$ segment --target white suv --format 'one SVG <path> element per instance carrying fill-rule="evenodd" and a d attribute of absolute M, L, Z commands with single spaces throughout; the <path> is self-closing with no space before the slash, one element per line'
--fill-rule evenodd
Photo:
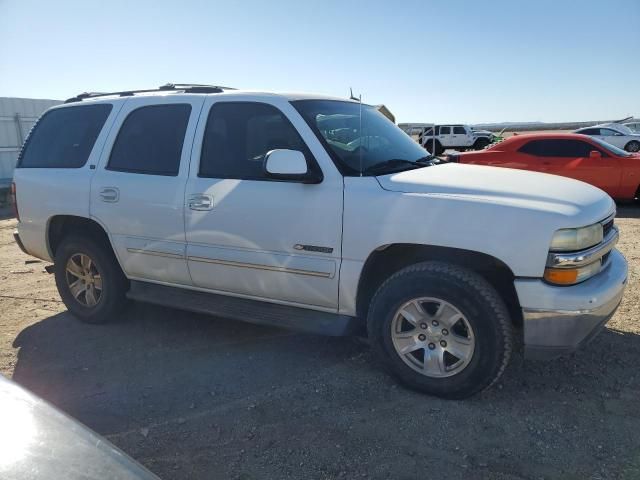
<path fill-rule="evenodd" d="M 495 137 L 491 132 L 485 131 L 475 131 L 469 125 L 452 124 L 447 125 L 436 125 L 431 128 L 426 128 L 419 137 L 419 143 L 427 150 L 435 155 L 440 155 L 444 150 L 451 149 L 461 151 L 470 149 L 475 150 L 480 150 L 485 148 L 493 142 Z M 434 135 L 433 128 L 435 128 L 435 138 Z"/>
<path fill-rule="evenodd" d="M 464 398 L 488 387 L 501 375 L 510 357 L 514 332 L 523 336 L 526 355 L 549 358 L 574 350 L 601 328 L 620 303 L 627 278 L 627 263 L 616 248 L 615 203 L 602 190 L 567 178 L 501 168 L 431 162 L 427 152 L 374 108 L 351 101 L 310 95 L 280 95 L 227 90 L 217 87 L 168 85 L 159 90 L 79 96 L 45 112 L 26 141 L 14 176 L 19 221 L 15 239 L 28 254 L 53 262 L 57 287 L 68 309 L 83 322 L 100 323 L 113 319 L 129 298 L 238 319 L 331 335 L 367 334 L 375 351 L 396 377 L 415 389 L 448 398 Z"/>

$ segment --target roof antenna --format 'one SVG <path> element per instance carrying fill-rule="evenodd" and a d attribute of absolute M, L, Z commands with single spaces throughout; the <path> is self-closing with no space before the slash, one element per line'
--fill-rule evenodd
<path fill-rule="evenodd" d="M 350 100 L 360 101 L 361 99 L 359 97 L 355 97 L 353 93 L 351 86 L 350 88 Z"/>

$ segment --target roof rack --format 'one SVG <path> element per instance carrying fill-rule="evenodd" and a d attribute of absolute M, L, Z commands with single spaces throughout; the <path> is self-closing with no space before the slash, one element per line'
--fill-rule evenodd
<path fill-rule="evenodd" d="M 200 84 L 178 83 L 168 83 L 157 88 L 149 89 L 135 90 L 112 92 L 85 92 L 71 98 L 67 99 L 64 103 L 80 102 L 86 99 L 110 96 L 118 96 L 122 97 L 129 96 L 134 96 L 135 94 L 144 93 L 170 91 L 178 91 L 186 93 L 221 93 L 226 90 L 234 90 L 234 88 L 228 87 Z"/>

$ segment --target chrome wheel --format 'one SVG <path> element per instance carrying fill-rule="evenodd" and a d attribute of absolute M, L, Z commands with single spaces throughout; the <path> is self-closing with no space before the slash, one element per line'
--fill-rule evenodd
<path fill-rule="evenodd" d="M 71 256 L 67 262 L 66 269 L 66 281 L 70 292 L 77 302 L 86 307 L 93 307 L 98 304 L 102 296 L 102 278 L 97 266 L 88 255 L 79 253 Z"/>
<path fill-rule="evenodd" d="M 414 299 L 402 305 L 395 314 L 391 325 L 393 346 L 402 360 L 415 371 L 429 377 L 439 378 L 452 376 L 461 372 L 471 361 L 475 348 L 475 339 L 473 329 L 461 311 L 453 305 L 439 298 L 424 297 Z"/>

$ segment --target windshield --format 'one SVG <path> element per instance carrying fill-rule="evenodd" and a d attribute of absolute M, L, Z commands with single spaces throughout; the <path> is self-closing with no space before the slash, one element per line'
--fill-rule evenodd
<path fill-rule="evenodd" d="M 318 137 L 329 149 L 344 175 L 377 175 L 430 165 L 428 152 L 419 145 L 408 135 L 388 119 L 373 106 L 351 102 L 331 100 L 305 100 L 291 102 Z M 362 110 L 362 119 L 359 118 Z"/>
<path fill-rule="evenodd" d="M 632 154 L 626 151 L 606 142 L 595 137 L 590 137 L 593 141 L 597 143 L 603 148 L 609 152 L 617 156 L 628 157 L 632 155 Z"/>

